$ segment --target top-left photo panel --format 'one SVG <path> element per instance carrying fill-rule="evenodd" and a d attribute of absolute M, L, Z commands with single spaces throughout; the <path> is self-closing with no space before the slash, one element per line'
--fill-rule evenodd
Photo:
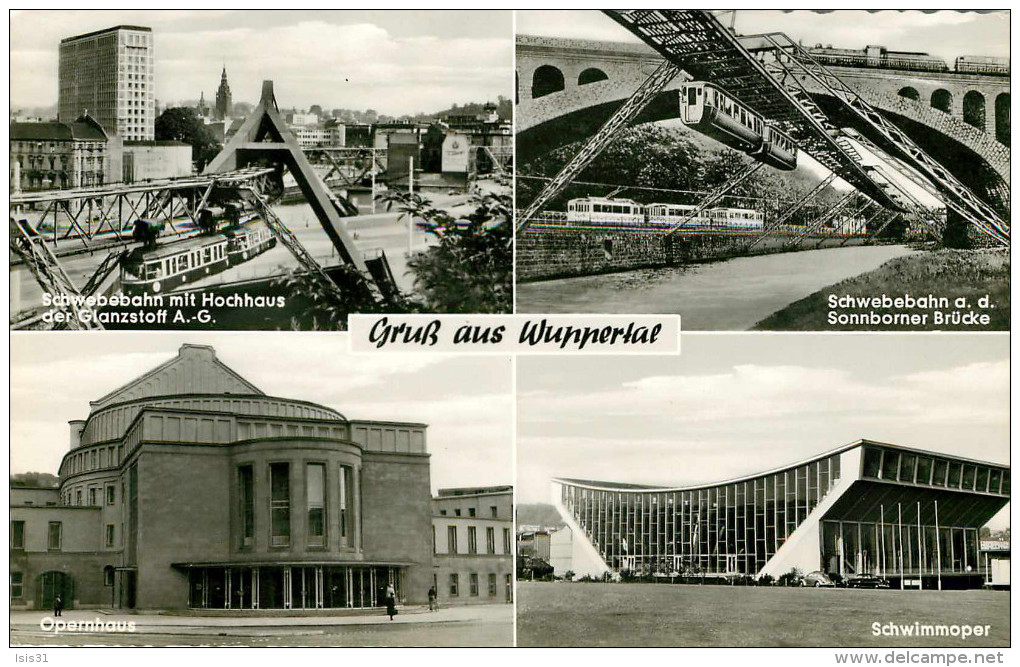
<path fill-rule="evenodd" d="M 107 329 L 344 330 L 351 313 L 512 313 L 513 19 L 511 11 L 138 11 L 14 11 L 10 17 L 10 325 L 12 330 Z"/>

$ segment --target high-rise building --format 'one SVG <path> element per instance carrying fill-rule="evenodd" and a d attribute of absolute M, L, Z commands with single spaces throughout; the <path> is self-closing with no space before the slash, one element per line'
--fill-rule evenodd
<path fill-rule="evenodd" d="M 97 121 L 109 132 L 117 134 L 126 141 L 154 141 L 155 102 L 153 34 L 149 27 L 120 25 L 107 29 L 67 38 L 61 41 L 59 51 L 59 121 L 69 123 L 86 113 Z"/>
<path fill-rule="evenodd" d="M 230 89 L 227 78 L 227 74 L 224 65 L 221 75 L 221 81 L 216 94 L 215 118 L 218 120 L 223 120 L 232 116 L 232 98 Z"/>

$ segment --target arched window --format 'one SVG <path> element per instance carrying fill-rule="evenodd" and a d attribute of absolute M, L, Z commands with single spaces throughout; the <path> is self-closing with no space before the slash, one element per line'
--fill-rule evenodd
<path fill-rule="evenodd" d="M 944 89 L 938 89 L 932 93 L 931 100 L 931 107 L 950 114 L 952 110 L 953 96 L 949 91 Z"/>
<path fill-rule="evenodd" d="M 997 140 L 1006 146 L 1010 146 L 1010 93 L 1000 93 L 995 100 L 995 135 Z"/>
<path fill-rule="evenodd" d="M 968 91 L 964 97 L 963 102 L 963 118 L 965 122 L 981 130 L 985 130 L 985 100 L 983 95 L 976 91 Z"/>
<path fill-rule="evenodd" d="M 600 81 L 607 80 L 608 76 L 601 70 L 597 68 L 588 68 L 581 72 L 578 78 L 578 85 L 584 85 Z"/>
<path fill-rule="evenodd" d="M 549 65 L 543 65 L 536 69 L 533 76 L 532 89 L 532 98 L 538 98 L 564 89 L 564 78 L 562 72 L 556 67 Z"/>
<path fill-rule="evenodd" d="M 920 99 L 919 93 L 915 88 L 907 86 L 899 90 L 899 95 L 906 98 L 917 101 Z"/>

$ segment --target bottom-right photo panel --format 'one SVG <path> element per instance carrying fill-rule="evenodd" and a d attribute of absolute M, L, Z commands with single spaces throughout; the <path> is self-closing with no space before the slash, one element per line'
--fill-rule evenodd
<path fill-rule="evenodd" d="M 918 334 L 878 335 L 685 334 L 681 356 L 520 357 L 517 374 L 517 641 L 519 646 L 924 647 L 1006 647 L 1010 646 L 1009 579 L 1009 335 Z"/>

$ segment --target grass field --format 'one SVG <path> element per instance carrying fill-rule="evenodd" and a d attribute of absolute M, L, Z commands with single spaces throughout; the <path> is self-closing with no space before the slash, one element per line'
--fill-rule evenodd
<path fill-rule="evenodd" d="M 802 331 L 809 330 L 960 330 L 981 331 L 1008 330 L 1010 325 L 1010 262 L 1008 250 L 939 250 L 917 253 L 888 261 L 876 270 L 839 282 L 791 304 L 757 323 L 753 329 Z M 984 326 L 942 324 L 934 326 L 934 316 L 930 314 L 926 325 L 829 324 L 827 318 L 829 311 L 828 301 L 829 294 L 872 297 L 887 295 L 894 298 L 908 294 L 914 297 L 933 295 L 950 299 L 950 310 L 955 299 L 962 297 L 968 300 L 968 310 L 990 315 L 990 322 Z M 987 295 L 995 308 L 984 310 L 978 308 L 978 299 Z M 874 313 L 904 312 L 913 313 L 931 312 L 873 308 Z"/>
<path fill-rule="evenodd" d="M 990 591 L 921 591 L 705 586 L 656 584 L 619 584 L 518 582 L 518 646 L 611 646 L 844 647 L 1008 647 L 1010 634 L 1009 593 Z M 989 636 L 963 640 L 958 637 L 929 637 L 919 638 L 872 636 L 872 622 L 912 625 L 915 621 L 923 624 L 990 625 Z"/>

